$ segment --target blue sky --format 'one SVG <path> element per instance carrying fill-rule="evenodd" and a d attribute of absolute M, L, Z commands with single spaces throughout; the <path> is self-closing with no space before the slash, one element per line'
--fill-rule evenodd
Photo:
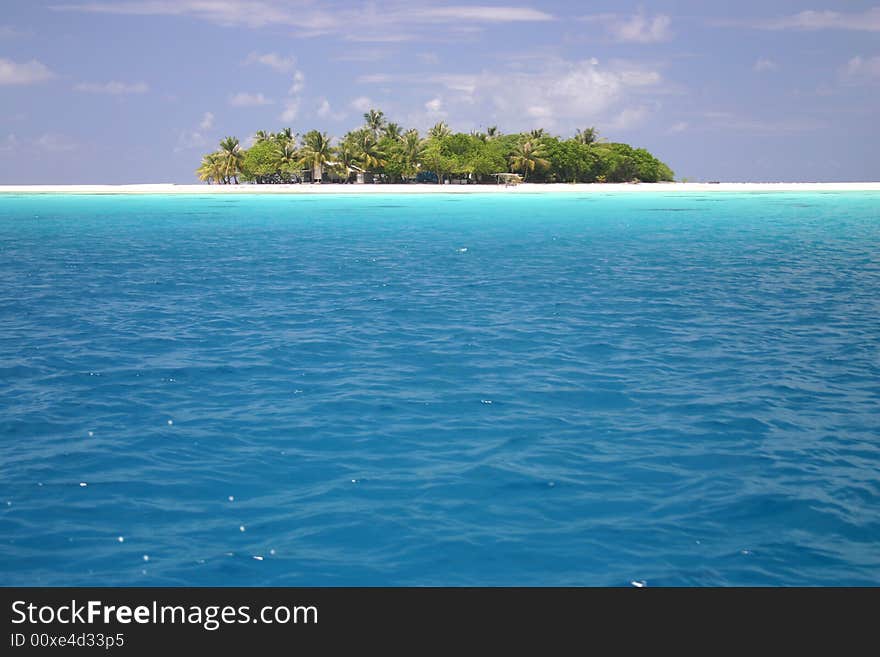
<path fill-rule="evenodd" d="M 541 126 L 560 136 L 594 124 L 606 138 L 646 147 L 672 166 L 678 177 L 707 180 L 880 180 L 880 4 L 856 1 L 812 3 L 769 0 L 727 2 L 461 2 L 343 2 L 300 0 L 2 0 L 0 19 L 0 183 L 193 182 L 200 156 L 226 134 L 246 139 L 257 130 L 290 126 L 300 133 L 315 127 L 337 137 L 361 123 L 361 114 L 370 107 L 382 108 L 391 120 L 423 129 L 442 119 L 461 132 L 497 124 L 505 133 Z"/>

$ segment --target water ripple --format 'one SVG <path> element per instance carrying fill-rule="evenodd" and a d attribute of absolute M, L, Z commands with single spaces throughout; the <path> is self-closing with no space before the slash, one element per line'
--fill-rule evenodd
<path fill-rule="evenodd" d="M 387 197 L 236 197 L 2 197 L 0 210 L 0 584 L 57 585 L 467 585 L 480 584 L 623 585 L 880 584 L 880 296 L 880 198 L 877 194 L 772 194 L 551 196 Z"/>

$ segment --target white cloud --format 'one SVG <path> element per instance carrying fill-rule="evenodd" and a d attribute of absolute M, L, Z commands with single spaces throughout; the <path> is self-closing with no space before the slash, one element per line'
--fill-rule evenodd
<path fill-rule="evenodd" d="M 106 83 L 80 83 L 73 86 L 76 91 L 92 93 L 115 95 L 136 94 L 142 94 L 149 91 L 149 86 L 144 82 L 126 83 L 115 81 L 111 81 Z"/>
<path fill-rule="evenodd" d="M 617 74 L 622 84 L 629 87 L 637 87 L 652 86 L 658 84 L 661 80 L 660 74 L 656 71 L 646 69 L 630 68 L 621 69 Z"/>
<path fill-rule="evenodd" d="M 0 153 L 12 153 L 18 151 L 21 146 L 23 146 L 30 150 L 36 149 L 48 153 L 60 153 L 71 152 L 80 148 L 79 144 L 66 135 L 54 133 L 45 133 L 40 136 L 31 140 L 21 140 L 14 134 L 7 135 L 4 139 L 0 139 Z"/>
<path fill-rule="evenodd" d="M 318 117 L 325 118 L 331 115 L 332 111 L 331 105 L 327 99 L 323 99 L 319 101 L 318 106 L 316 110 L 316 114 Z"/>
<path fill-rule="evenodd" d="M 424 104 L 425 108 L 429 113 L 436 114 L 441 112 L 442 106 L 442 101 L 439 97 L 431 99 Z"/>
<path fill-rule="evenodd" d="M 15 134 L 9 134 L 6 138 L 0 141 L 0 153 L 8 153 L 13 152 L 17 149 L 19 141 Z"/>
<path fill-rule="evenodd" d="M 460 6 L 413 8 L 411 12 L 412 20 L 464 22 L 485 22 L 489 23 L 504 22 L 540 22 L 553 20 L 553 16 L 543 11 L 529 8 L 497 6 Z"/>
<path fill-rule="evenodd" d="M 583 17 L 582 20 L 601 23 L 614 40 L 620 42 L 653 43 L 671 40 L 673 35 L 671 29 L 671 19 L 668 15 L 660 14 L 648 17 L 641 9 L 637 14 L 630 16 L 624 16 L 613 14 L 602 14 Z"/>
<path fill-rule="evenodd" d="M 298 95 L 303 89 L 305 85 L 305 75 L 300 71 L 295 71 L 292 84 L 288 91 L 288 97 L 284 101 L 284 108 L 278 119 L 287 123 L 293 122 L 299 116 L 300 104 L 300 99 Z"/>
<path fill-rule="evenodd" d="M 239 92 L 229 98 L 228 105 L 235 107 L 254 107 L 268 105 L 273 103 L 273 101 L 267 98 L 261 93 L 254 94 L 246 92 Z"/>
<path fill-rule="evenodd" d="M 179 132 L 177 144 L 174 149 L 175 152 L 205 147 L 209 142 L 208 136 L 205 133 L 213 129 L 215 120 L 214 114 L 210 112 L 205 112 L 202 117 L 197 129 Z"/>
<path fill-rule="evenodd" d="M 440 58 L 437 53 L 431 52 L 427 52 L 423 53 L 417 53 L 416 57 L 421 61 L 427 64 L 435 65 L 440 63 Z"/>
<path fill-rule="evenodd" d="M 388 44 L 403 43 L 414 41 L 420 38 L 417 34 L 412 33 L 392 32 L 368 32 L 364 33 L 353 33 L 345 34 L 343 38 L 348 41 L 359 43 L 384 43 Z"/>
<path fill-rule="evenodd" d="M 428 125 L 433 124 L 440 120 L 446 120 L 449 116 L 448 112 L 444 110 L 444 101 L 439 97 L 434 97 L 423 104 L 424 111 L 419 114 L 417 119 L 413 122 L 418 125 Z"/>
<path fill-rule="evenodd" d="M 55 75 L 47 66 L 36 60 L 31 60 L 27 62 L 19 63 L 4 58 L 0 58 L 0 85 L 25 85 L 42 82 L 53 78 Z"/>
<path fill-rule="evenodd" d="M 370 84 L 385 83 L 390 82 L 395 79 L 395 76 L 384 73 L 374 73 L 359 76 L 356 80 L 357 83 Z"/>
<path fill-rule="evenodd" d="M 30 32 L 22 31 L 18 29 L 11 26 L 5 25 L 0 25 L 0 39 L 21 37 L 30 35 Z"/>
<path fill-rule="evenodd" d="M 595 59 L 573 62 L 561 59 L 543 58 L 535 70 L 487 70 L 472 74 L 446 74 L 415 76 L 397 76 L 393 80 L 404 80 L 412 86 L 425 86 L 435 93 L 439 86 L 443 94 L 428 98 L 442 99 L 442 110 L 458 121 L 474 126 L 480 123 L 496 123 L 505 130 L 530 129 L 539 126 L 555 130 L 580 128 L 585 124 L 630 126 L 646 117 L 652 105 L 642 98 L 646 93 L 662 93 L 662 78 L 657 71 L 626 64 L 604 67 Z M 423 110 L 408 117 L 408 121 L 420 128 L 431 123 L 430 106 L 425 105 Z M 467 127 L 459 124 L 457 130 Z"/>
<path fill-rule="evenodd" d="M 249 64 L 257 63 L 272 69 L 279 73 L 287 73 L 294 69 L 296 63 L 296 59 L 292 57 L 284 57 L 276 53 L 268 53 L 262 54 L 253 52 L 249 54 L 244 63 Z"/>
<path fill-rule="evenodd" d="M 846 81 L 851 82 L 866 82 L 880 80 L 880 56 L 866 57 L 856 56 L 849 60 L 843 70 L 843 76 Z"/>
<path fill-rule="evenodd" d="M 430 75 L 416 74 L 397 75 L 385 73 L 375 73 L 359 76 L 355 81 L 364 84 L 382 84 L 396 82 L 405 82 L 411 85 L 422 84 L 438 85 L 454 91 L 470 94 L 474 92 L 479 77 L 474 74 L 434 74 Z"/>
<path fill-rule="evenodd" d="M 175 146 L 174 151 L 177 152 L 205 147 L 208 144 L 208 140 L 204 134 L 198 131 L 184 131 L 179 134 L 177 145 Z"/>
<path fill-rule="evenodd" d="M 531 117 L 538 119 L 542 119 L 544 118 L 552 120 L 553 114 L 553 109 L 547 105 L 536 105 L 538 104 L 529 106 L 525 110 L 526 114 Z"/>
<path fill-rule="evenodd" d="M 73 151 L 77 149 L 77 144 L 67 137 L 63 135 L 47 133 L 42 135 L 34 141 L 35 146 L 47 152 L 56 153 Z"/>
<path fill-rule="evenodd" d="M 251 0 L 136 0 L 125 3 L 102 1 L 57 5 L 50 8 L 60 11 L 73 11 L 87 13 L 144 16 L 190 16 L 227 26 L 237 26 L 260 27 L 274 23 L 287 24 L 295 24 L 296 12 L 271 1 Z"/>
<path fill-rule="evenodd" d="M 745 133 L 761 135 L 797 134 L 812 132 L 824 128 L 825 124 L 814 119 L 794 116 L 789 116 L 782 119 L 775 118 L 769 119 L 758 117 L 743 117 L 728 111 L 706 111 L 701 115 L 706 119 L 701 124 L 704 129 L 714 130 L 718 129 L 733 130 Z"/>
<path fill-rule="evenodd" d="M 326 98 L 320 98 L 318 104 L 316 114 L 319 118 L 323 118 L 335 121 L 339 121 L 345 118 L 346 114 L 343 112 L 334 112 L 330 103 Z"/>
<path fill-rule="evenodd" d="M 399 27 L 420 27 L 431 30 L 435 38 L 438 24 L 475 27 L 481 24 L 490 24 L 551 21 L 554 17 L 542 10 L 526 7 L 478 5 L 422 6 L 413 7 L 411 2 L 400 1 L 384 3 L 379 7 L 372 3 L 353 8 L 329 6 L 311 2 L 291 3 L 285 0 L 133 0 L 123 3 L 105 0 L 52 6 L 52 10 L 139 16 L 187 16 L 226 26 L 241 26 L 253 28 L 284 26 L 298 28 L 300 36 L 319 36 L 328 34 L 380 41 L 402 33 Z"/>
<path fill-rule="evenodd" d="M 356 110 L 361 112 L 365 112 L 373 107 L 373 101 L 369 97 L 361 96 L 354 99 L 351 103 L 351 107 Z"/>
<path fill-rule="evenodd" d="M 617 130 L 627 130 L 635 127 L 643 123 L 649 114 L 649 108 L 645 106 L 640 106 L 636 107 L 629 107 L 625 108 L 607 124 L 609 128 Z"/>
<path fill-rule="evenodd" d="M 829 10 L 818 11 L 814 10 L 803 11 L 793 15 L 761 22 L 754 24 L 757 28 L 776 30 L 802 30 L 811 31 L 833 29 L 876 32 L 880 32 L 880 7 L 875 7 L 862 12 L 845 13 Z"/>
<path fill-rule="evenodd" d="M 668 133 L 675 134 L 684 132 L 688 129 L 689 125 L 686 121 L 680 121 L 673 124 L 667 131 Z"/>
<path fill-rule="evenodd" d="M 758 73 L 774 71 L 778 69 L 778 65 L 773 61 L 769 59 L 764 58 L 760 58 L 753 64 L 753 70 Z"/>
<path fill-rule="evenodd" d="M 343 52 L 333 57 L 333 61 L 368 63 L 377 62 L 389 58 L 392 54 L 388 50 L 376 48 L 358 48 L 353 49 L 349 52 Z"/>
<path fill-rule="evenodd" d="M 299 99 L 293 98 L 285 101 L 283 110 L 279 117 L 280 121 L 288 123 L 292 122 L 297 118 L 299 111 Z"/>
<path fill-rule="evenodd" d="M 293 81 L 292 85 L 288 91 L 288 95 L 295 95 L 301 92 L 305 85 L 305 78 L 304 74 L 300 71 L 296 71 L 293 77 Z"/>

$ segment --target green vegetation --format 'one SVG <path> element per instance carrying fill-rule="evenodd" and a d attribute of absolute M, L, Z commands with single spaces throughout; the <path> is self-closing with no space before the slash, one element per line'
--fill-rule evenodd
<path fill-rule="evenodd" d="M 434 125 L 423 138 L 416 129 L 405 130 L 399 124 L 387 122 L 383 111 L 371 110 L 364 114 L 364 125 L 335 141 L 327 134 L 313 130 L 300 137 L 290 127 L 275 133 L 257 131 L 252 146 L 244 150 L 235 136 L 221 140 L 218 150 L 204 156 L 196 174 L 206 183 L 229 184 L 241 181 L 260 184 L 287 183 L 303 180 L 326 181 L 444 182 L 449 179 L 481 183 L 495 182 L 495 174 L 518 174 L 527 182 L 656 182 L 674 180 L 671 169 L 644 149 L 600 139 L 594 127 L 580 130 L 571 138 L 552 136 L 542 129 L 506 135 L 493 126 L 484 132 L 454 133 L 444 121 Z"/>

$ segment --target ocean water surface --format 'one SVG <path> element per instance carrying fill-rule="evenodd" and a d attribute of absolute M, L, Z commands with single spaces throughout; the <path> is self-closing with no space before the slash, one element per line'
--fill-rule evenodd
<path fill-rule="evenodd" d="M 852 193 L 398 196 L 0 196 L 0 585 L 724 585 L 880 585 L 880 194 Z"/>

